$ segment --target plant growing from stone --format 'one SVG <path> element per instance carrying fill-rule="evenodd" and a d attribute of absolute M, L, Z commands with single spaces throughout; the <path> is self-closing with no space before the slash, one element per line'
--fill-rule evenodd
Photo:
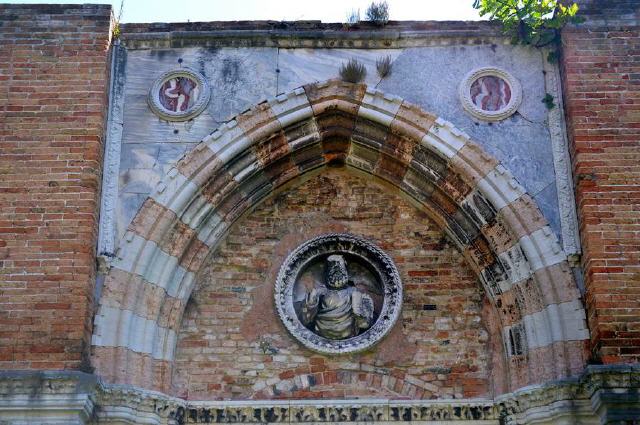
<path fill-rule="evenodd" d="M 390 75 L 392 70 L 392 62 L 391 58 L 388 54 L 387 56 L 380 58 L 376 60 L 376 68 L 378 75 L 381 79 L 386 77 Z"/>
<path fill-rule="evenodd" d="M 124 0 L 121 0 L 118 16 L 114 18 L 113 28 L 112 31 L 112 36 L 114 40 L 120 39 L 119 38 L 121 34 L 121 29 L 120 24 L 122 16 L 124 5 Z"/>
<path fill-rule="evenodd" d="M 383 26 L 387 24 L 389 20 L 389 8 L 388 4 L 386 0 L 378 2 L 373 1 L 366 10 L 366 20 L 371 22 L 379 26 Z"/>
<path fill-rule="evenodd" d="M 501 22 L 505 33 L 511 36 L 513 42 L 540 47 L 550 46 L 555 47 L 547 58 L 551 62 L 557 60 L 560 37 L 560 30 L 566 23 L 579 23 L 584 20 L 576 15 L 578 11 L 578 4 L 553 0 L 474 0 L 473 7 L 479 10 L 480 16 L 488 15 L 490 20 L 496 20 Z"/>
<path fill-rule="evenodd" d="M 346 23 L 343 25 L 347 28 L 350 28 L 356 26 L 360 21 L 360 13 L 359 9 L 355 10 L 350 10 L 352 11 L 347 14 Z"/>
<path fill-rule="evenodd" d="M 351 58 L 346 64 L 342 64 L 339 71 L 340 76 L 343 81 L 353 83 L 358 83 L 363 82 L 365 78 L 367 73 L 365 66 L 355 59 Z"/>
<path fill-rule="evenodd" d="M 541 100 L 549 110 L 553 109 L 556 105 L 555 106 L 554 98 L 551 94 L 547 93 L 546 94 L 542 100 Z"/>

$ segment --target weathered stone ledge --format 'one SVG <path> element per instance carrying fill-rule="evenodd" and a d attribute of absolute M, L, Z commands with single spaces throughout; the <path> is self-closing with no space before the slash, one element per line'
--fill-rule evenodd
<path fill-rule="evenodd" d="M 417 31 L 426 32 L 435 30 L 440 31 L 455 30 L 496 31 L 501 27 L 498 23 L 485 20 L 471 21 L 390 21 L 383 28 L 365 20 L 351 27 L 339 22 L 327 23 L 317 20 L 280 21 L 268 20 L 248 20 L 246 21 L 226 21 L 154 23 L 130 23 L 122 24 L 122 32 L 125 36 L 129 34 L 139 33 L 183 31 L 191 32 L 195 31 L 236 30 L 278 30 L 287 31 L 291 33 L 310 30 L 325 31 L 338 31 L 346 33 L 365 33 L 373 31 L 387 32 L 398 31 Z"/>
<path fill-rule="evenodd" d="M 116 423 L 174 424 L 197 423 L 360 423 L 366 422 L 389 423 L 454 423 L 470 422 L 482 424 L 570 423 L 593 424 L 619 423 L 640 417 L 640 402 L 638 398 L 640 387 L 640 365 L 589 366 L 581 377 L 529 387 L 499 396 L 495 399 L 433 400 L 369 400 L 187 401 L 155 392 L 129 386 L 105 384 L 93 375 L 77 372 L 0 372 L 0 423 L 16 424 L 38 422 L 111 424 Z"/>
<path fill-rule="evenodd" d="M 324 24 L 317 21 L 284 22 L 264 21 L 251 21 L 249 22 L 225 22 L 161 24 L 127 24 L 122 27 L 122 44 L 129 49 L 196 47 L 271 47 L 294 48 L 398 48 L 446 45 L 461 45 L 493 43 L 501 44 L 510 42 L 509 38 L 503 36 L 498 25 L 484 21 L 475 22 L 441 21 L 416 22 L 412 21 L 394 22 L 382 28 L 366 23 L 361 24 L 356 28 L 347 28 L 340 24 Z"/>

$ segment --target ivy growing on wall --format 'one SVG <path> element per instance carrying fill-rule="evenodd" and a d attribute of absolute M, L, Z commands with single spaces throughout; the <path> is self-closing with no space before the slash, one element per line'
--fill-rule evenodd
<path fill-rule="evenodd" d="M 496 20 L 502 22 L 505 33 L 511 36 L 514 43 L 520 43 L 537 47 L 544 47 L 548 46 L 553 49 L 548 58 L 551 63 L 557 59 L 560 40 L 560 30 L 566 23 L 579 23 L 583 20 L 577 16 L 578 5 L 574 3 L 563 2 L 556 0 L 474 0 L 473 7 L 479 10 L 481 16 L 488 16 L 490 20 Z"/>

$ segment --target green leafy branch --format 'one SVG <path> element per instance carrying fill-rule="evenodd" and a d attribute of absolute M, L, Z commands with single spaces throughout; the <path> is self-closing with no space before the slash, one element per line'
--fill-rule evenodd
<path fill-rule="evenodd" d="M 520 43 L 537 47 L 557 46 L 548 59 L 553 62 L 557 57 L 557 47 L 560 41 L 560 30 L 566 23 L 578 23 L 583 22 L 582 18 L 577 16 L 578 6 L 575 2 L 567 6 L 558 0 L 474 0 L 473 7 L 479 10 L 481 16 L 489 16 L 489 20 L 496 20 L 502 22 L 505 33 L 511 36 L 514 43 Z"/>

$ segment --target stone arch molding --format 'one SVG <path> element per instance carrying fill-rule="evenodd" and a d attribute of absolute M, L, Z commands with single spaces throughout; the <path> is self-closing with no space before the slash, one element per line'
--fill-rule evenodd
<path fill-rule="evenodd" d="M 477 274 L 499 317 L 511 389 L 580 372 L 584 364 L 584 349 L 588 336 L 582 303 L 562 248 L 532 199 L 507 169 L 451 124 L 399 98 L 359 85 L 332 80 L 304 86 L 261 103 L 218 128 L 175 164 L 144 203 L 125 234 L 108 273 L 96 316 L 93 338 L 93 365 L 105 380 L 167 391 L 177 337 L 183 311 L 194 285 L 195 275 L 210 250 L 214 249 L 231 225 L 243 214 L 283 184 L 331 162 L 339 162 L 387 181 L 416 202 L 450 235 Z"/>

